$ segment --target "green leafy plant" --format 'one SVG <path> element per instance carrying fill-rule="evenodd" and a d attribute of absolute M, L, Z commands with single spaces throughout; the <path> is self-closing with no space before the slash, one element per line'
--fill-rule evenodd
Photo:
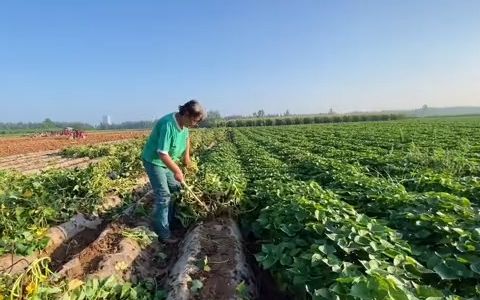
<path fill-rule="evenodd" d="M 143 226 L 138 226 L 140 227 L 131 228 L 127 228 L 123 230 L 121 234 L 125 237 L 129 238 L 136 241 L 140 246 L 140 247 L 144 248 L 151 244 L 157 237 L 157 236 L 154 232 Z"/>

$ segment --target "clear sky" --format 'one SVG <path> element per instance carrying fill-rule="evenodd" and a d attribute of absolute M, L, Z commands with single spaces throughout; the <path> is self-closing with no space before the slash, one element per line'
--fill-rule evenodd
<path fill-rule="evenodd" d="M 283 112 L 288 109 L 293 113 L 327 112 L 330 107 L 337 111 L 415 108 L 425 104 L 432 106 L 480 105 L 480 1 L 476 0 L 424 0 L 343 1 L 331 0 L 293 1 L 271 0 L 211 1 L 35 0 L 2 0 L 0 6 L 0 121 L 40 121 L 47 117 L 61 121 L 83 121 L 98 123 L 104 114 L 109 114 L 114 122 L 155 118 L 176 109 L 179 104 L 191 98 L 199 99 L 208 109 L 218 110 L 223 114 L 249 114 L 263 108 L 266 113 Z"/>

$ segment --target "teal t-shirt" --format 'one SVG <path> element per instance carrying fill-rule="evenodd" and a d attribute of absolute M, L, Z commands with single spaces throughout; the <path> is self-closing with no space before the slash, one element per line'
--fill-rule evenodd
<path fill-rule="evenodd" d="M 189 133 L 188 128 L 185 127 L 181 129 L 175 117 L 175 113 L 171 113 L 166 115 L 157 121 L 143 149 L 142 158 L 146 161 L 159 166 L 166 167 L 162 160 L 161 160 L 158 153 L 168 153 L 175 162 L 179 161 L 185 154 L 187 146 Z"/>

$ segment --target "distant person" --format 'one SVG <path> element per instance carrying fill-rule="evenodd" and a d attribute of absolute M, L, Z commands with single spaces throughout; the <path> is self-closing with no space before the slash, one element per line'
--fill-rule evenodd
<path fill-rule="evenodd" d="M 155 198 L 153 217 L 153 222 L 154 230 L 157 234 L 159 239 L 167 243 L 174 243 L 179 240 L 173 238 L 170 229 L 170 225 L 174 217 L 174 204 L 171 200 L 171 193 L 178 192 L 184 180 L 184 175 L 177 163 L 182 160 L 187 167 L 191 164 L 190 153 L 189 129 L 198 125 L 206 116 L 204 109 L 197 100 L 192 100 L 179 107 L 179 111 L 167 114 L 157 121 L 145 145 L 142 155 L 143 164 L 153 189 Z"/>

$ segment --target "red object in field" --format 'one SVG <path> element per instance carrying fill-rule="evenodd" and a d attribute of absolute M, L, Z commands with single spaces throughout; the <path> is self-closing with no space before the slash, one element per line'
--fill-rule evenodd
<path fill-rule="evenodd" d="M 86 132 L 81 130 L 70 128 L 72 127 L 67 127 L 60 131 L 53 131 L 48 134 L 51 136 L 63 136 L 68 138 L 69 139 L 85 139 L 86 137 Z M 48 136 L 43 134 L 40 136 Z"/>
<path fill-rule="evenodd" d="M 85 132 L 81 130 L 76 130 L 76 128 L 73 132 L 73 138 L 76 139 L 82 139 L 86 138 L 86 134 Z"/>

